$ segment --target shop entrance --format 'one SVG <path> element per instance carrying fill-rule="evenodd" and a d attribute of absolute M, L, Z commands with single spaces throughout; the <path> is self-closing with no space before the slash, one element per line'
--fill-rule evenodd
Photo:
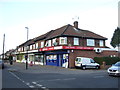
<path fill-rule="evenodd" d="M 46 65 L 48 65 L 59 66 L 58 57 L 57 56 L 59 55 L 47 55 L 46 58 Z"/>

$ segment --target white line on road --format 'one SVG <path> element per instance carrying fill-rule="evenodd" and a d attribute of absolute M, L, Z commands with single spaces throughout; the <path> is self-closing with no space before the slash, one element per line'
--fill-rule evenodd
<path fill-rule="evenodd" d="M 50 81 L 54 81 L 67 80 L 73 80 L 77 78 L 65 78 L 63 79 L 56 79 L 44 80 L 40 80 L 35 82 L 41 82 Z M 32 83 L 34 83 L 33 81 Z"/>
<path fill-rule="evenodd" d="M 103 78 L 105 76 L 95 76 L 92 78 Z"/>
<path fill-rule="evenodd" d="M 12 72 L 8 72 L 10 73 L 15 77 L 26 85 L 31 88 L 34 88 L 34 86 L 31 86 L 30 83 L 28 83 L 21 79 L 16 75 Z"/>

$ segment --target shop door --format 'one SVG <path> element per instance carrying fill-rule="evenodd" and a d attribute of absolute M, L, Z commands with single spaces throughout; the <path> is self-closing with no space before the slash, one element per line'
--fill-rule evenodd
<path fill-rule="evenodd" d="M 61 62 L 61 66 L 67 68 L 68 68 L 68 54 L 62 54 L 62 55 L 61 59 L 62 57 Z"/>
<path fill-rule="evenodd" d="M 58 66 L 58 62 L 59 64 L 58 59 L 57 55 L 47 55 L 46 58 L 46 65 Z"/>

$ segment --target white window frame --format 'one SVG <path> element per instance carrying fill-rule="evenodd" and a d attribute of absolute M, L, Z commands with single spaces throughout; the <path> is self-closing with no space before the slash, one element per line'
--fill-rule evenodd
<path fill-rule="evenodd" d="M 93 39 L 87 39 L 87 46 L 95 46 L 95 40 Z"/>
<path fill-rule="evenodd" d="M 101 40 L 100 39 L 99 44 L 101 47 L 104 46 L 104 42 L 105 41 Z"/>
<path fill-rule="evenodd" d="M 34 44 L 36 45 L 36 49 L 38 49 L 38 43 Z"/>
<path fill-rule="evenodd" d="M 74 38 L 73 46 L 74 45 L 79 45 L 79 38 Z"/>
<path fill-rule="evenodd" d="M 34 43 L 33 45 L 33 49 L 37 48 L 36 47 Z"/>
<path fill-rule="evenodd" d="M 44 46 L 44 41 L 42 41 L 41 44 L 41 48 L 45 47 Z"/>
<path fill-rule="evenodd" d="M 52 40 L 52 46 L 56 46 L 53 44 L 56 43 L 56 38 L 55 38 L 53 39 Z"/>
<path fill-rule="evenodd" d="M 32 45 L 30 45 L 30 50 L 32 50 Z"/>
<path fill-rule="evenodd" d="M 67 44 L 67 37 L 60 37 L 60 39 L 59 43 L 63 45 L 63 44 Z M 63 43 L 62 41 L 63 39 Z"/>
<path fill-rule="evenodd" d="M 51 40 L 48 40 L 48 47 L 52 46 L 51 45 Z"/>

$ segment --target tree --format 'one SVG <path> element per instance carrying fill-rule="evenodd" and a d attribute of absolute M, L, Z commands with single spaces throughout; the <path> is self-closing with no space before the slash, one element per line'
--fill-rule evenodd
<path fill-rule="evenodd" d="M 111 46 L 115 47 L 114 48 L 118 46 L 119 48 L 120 44 L 120 28 L 118 26 L 117 29 L 115 29 L 113 36 L 111 40 L 111 44 L 110 42 Z"/>

